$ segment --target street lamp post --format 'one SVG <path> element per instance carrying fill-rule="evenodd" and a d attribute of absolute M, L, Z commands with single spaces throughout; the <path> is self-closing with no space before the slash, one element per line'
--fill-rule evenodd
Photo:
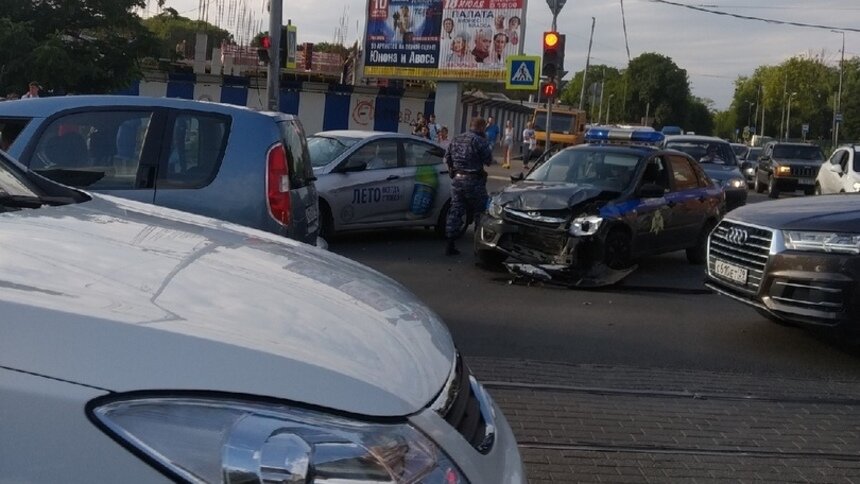
<path fill-rule="evenodd" d="M 751 118 L 752 120 L 751 114 L 752 114 L 751 110 L 752 106 L 756 105 L 756 102 L 750 101 L 745 101 L 748 105 L 748 120 L 747 127 L 751 127 Z"/>
<path fill-rule="evenodd" d="M 833 139 L 834 147 L 838 145 L 840 122 L 837 122 L 837 117 L 841 112 L 842 91 L 844 67 L 845 39 L 845 31 L 831 30 L 834 33 L 840 33 L 842 36 L 842 44 L 840 64 L 840 74 L 839 85 L 836 103 L 836 107 L 834 111 L 833 122 Z"/>
<path fill-rule="evenodd" d="M 786 120 L 785 133 L 785 137 L 784 135 L 785 140 L 789 140 L 790 127 L 791 105 L 792 98 L 798 93 L 793 91 L 788 98 L 788 103 Z"/>

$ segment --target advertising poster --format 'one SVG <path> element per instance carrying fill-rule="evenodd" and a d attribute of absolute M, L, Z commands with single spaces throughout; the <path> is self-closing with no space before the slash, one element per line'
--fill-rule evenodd
<path fill-rule="evenodd" d="M 507 56 L 522 53 L 525 0 L 370 0 L 368 4 L 368 18 L 365 51 L 364 76 L 457 80 L 480 80 L 501 81 L 505 79 Z"/>

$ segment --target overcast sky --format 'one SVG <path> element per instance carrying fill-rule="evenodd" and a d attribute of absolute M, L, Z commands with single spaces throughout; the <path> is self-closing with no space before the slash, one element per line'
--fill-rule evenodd
<path fill-rule="evenodd" d="M 623 0 L 631 59 L 644 52 L 656 52 L 670 57 L 682 68 L 687 70 L 694 95 L 712 99 L 719 110 L 728 107 L 733 94 L 733 81 L 740 75 L 750 75 L 757 66 L 778 64 L 789 57 L 811 52 L 817 56 L 823 52 L 830 63 L 838 64 L 843 35 L 828 30 L 782 25 L 706 13 L 646 0 Z M 592 16 L 596 18 L 591 64 L 604 64 L 623 68 L 627 61 L 620 0 L 567 0 L 558 18 L 558 30 L 567 35 L 565 66 L 572 73 L 585 67 Z M 673 0 L 671 1 L 739 15 L 841 28 L 860 28 L 860 0 Z M 365 20 L 366 0 L 284 0 L 284 18 L 298 26 L 299 42 L 331 42 L 342 18 L 347 17 L 347 44 L 360 39 Z M 531 0 L 527 5 L 525 54 L 540 54 L 541 33 L 551 26 L 551 14 L 546 0 Z M 268 29 L 264 16 L 264 0 L 210 0 L 210 21 L 214 20 L 218 4 L 245 4 L 248 11 Z M 188 17 L 197 19 L 200 0 L 168 0 L 167 4 Z M 860 56 L 860 32 L 846 32 L 846 56 Z"/>

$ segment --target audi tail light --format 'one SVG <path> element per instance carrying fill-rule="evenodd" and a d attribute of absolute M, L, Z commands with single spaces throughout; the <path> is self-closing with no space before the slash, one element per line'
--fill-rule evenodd
<path fill-rule="evenodd" d="M 268 205 L 271 216 L 280 223 L 285 225 L 289 225 L 291 218 L 291 207 L 289 173 L 286 151 L 283 143 L 276 143 L 269 151 L 267 155 L 267 178 L 266 180 Z"/>

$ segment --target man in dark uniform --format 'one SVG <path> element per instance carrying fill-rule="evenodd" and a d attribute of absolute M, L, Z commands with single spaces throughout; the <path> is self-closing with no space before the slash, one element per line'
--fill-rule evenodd
<path fill-rule="evenodd" d="M 445 155 L 445 160 L 452 178 L 452 199 L 447 218 L 446 229 L 447 244 L 445 253 L 450 256 L 459 254 L 454 242 L 465 232 L 466 225 L 463 220 L 475 219 L 486 209 L 488 197 L 486 188 L 487 174 L 484 168 L 492 163 L 492 152 L 485 135 L 486 121 L 480 117 L 472 119 L 471 130 L 456 137 L 452 140 Z"/>

